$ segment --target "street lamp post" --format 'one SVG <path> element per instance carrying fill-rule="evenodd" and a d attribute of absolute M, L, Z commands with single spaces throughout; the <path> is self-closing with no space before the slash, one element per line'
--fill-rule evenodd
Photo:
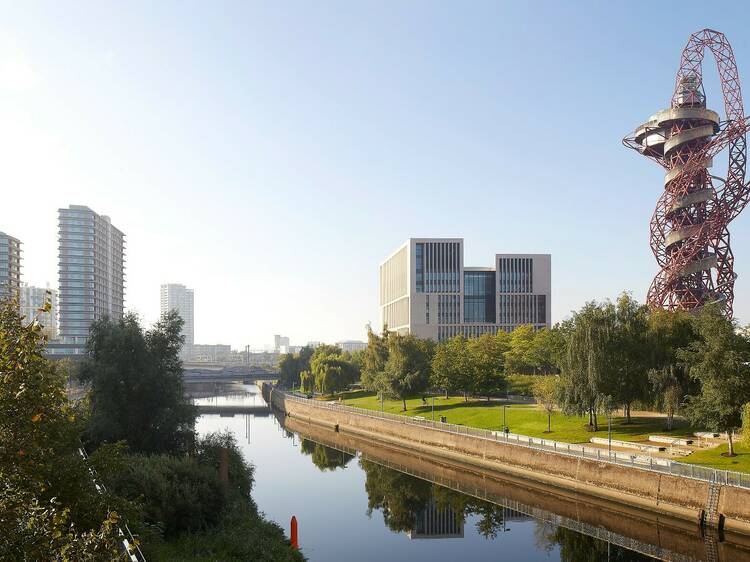
<path fill-rule="evenodd" d="M 432 420 L 434 423 L 435 419 L 435 397 L 433 394 L 432 399 Z"/>
<path fill-rule="evenodd" d="M 506 420 L 506 409 L 507 405 L 505 404 L 503 404 L 503 430 L 504 432 L 507 427 Z"/>
<path fill-rule="evenodd" d="M 608 454 L 610 458 L 611 456 L 612 443 L 611 422 L 611 412 L 608 412 Z"/>

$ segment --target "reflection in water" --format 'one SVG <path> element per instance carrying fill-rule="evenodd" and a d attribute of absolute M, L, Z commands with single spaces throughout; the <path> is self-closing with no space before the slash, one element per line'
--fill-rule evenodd
<path fill-rule="evenodd" d="M 287 529 L 292 513 L 300 520 L 303 551 L 311 562 L 383 562 L 404 562 L 423 559 L 439 562 L 474 560 L 529 562 L 644 562 L 648 561 L 689 562 L 716 560 L 723 562 L 750 561 L 747 551 L 737 544 L 722 543 L 717 555 L 717 541 L 702 539 L 696 532 L 681 531 L 658 522 L 652 524 L 628 515 L 624 521 L 617 510 L 598 509 L 563 494 L 548 494 L 545 490 L 482 477 L 470 471 L 463 474 L 458 467 L 411 456 L 409 451 L 387 448 L 289 418 L 241 415 L 229 419 L 213 413 L 200 416 L 196 428 L 201 433 L 228 429 L 238 437 L 246 458 L 256 466 L 255 500 L 263 512 Z M 225 403 L 259 399 L 256 387 L 247 386 L 239 391 L 234 387 L 207 398 Z"/>
<path fill-rule="evenodd" d="M 359 465 L 366 475 L 365 485 L 368 501 L 368 517 L 375 511 L 380 511 L 387 528 L 396 533 L 406 533 L 410 539 L 436 538 L 445 539 L 459 539 L 464 537 L 464 525 L 467 519 L 474 515 L 476 532 L 487 540 L 495 540 L 504 533 L 511 531 L 510 522 L 534 521 L 536 525 L 534 534 L 537 548 L 549 553 L 559 547 L 560 562 L 648 562 L 656 559 L 569 529 L 538 520 L 521 512 L 464 494 L 365 459 L 359 459 Z M 302 437 L 299 450 L 311 459 L 314 465 L 323 472 L 346 467 L 354 455 Z M 285 431 L 287 437 L 294 437 L 293 433 Z"/>
<path fill-rule="evenodd" d="M 345 468 L 348 462 L 354 457 L 350 454 L 307 439 L 302 438 L 300 445 L 300 449 L 303 454 L 310 455 L 314 465 L 322 471 L 332 471 L 338 468 Z"/>

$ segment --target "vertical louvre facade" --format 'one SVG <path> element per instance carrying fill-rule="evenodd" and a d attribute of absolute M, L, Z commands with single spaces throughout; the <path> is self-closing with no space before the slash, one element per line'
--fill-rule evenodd
<path fill-rule="evenodd" d="M 475 268 L 463 268 L 463 239 L 426 238 L 409 240 L 380 265 L 380 300 L 382 320 L 390 329 L 440 341 L 462 334 L 469 338 L 500 330 L 509 331 L 522 324 L 530 324 L 537 328 L 550 326 L 551 260 L 548 254 L 499 254 L 495 256 L 495 267 Z"/>
<path fill-rule="evenodd" d="M 16 238 L 2 232 L 0 232 L 0 300 L 9 299 L 15 299 L 20 302 L 21 264 L 21 242 Z"/>
<path fill-rule="evenodd" d="M 66 209 L 59 209 L 59 334 L 69 344 L 84 344 L 92 322 L 105 316 L 118 320 L 122 318 L 124 305 L 124 234 L 112 225 L 109 217 L 99 215 L 87 207 L 72 205 Z"/>

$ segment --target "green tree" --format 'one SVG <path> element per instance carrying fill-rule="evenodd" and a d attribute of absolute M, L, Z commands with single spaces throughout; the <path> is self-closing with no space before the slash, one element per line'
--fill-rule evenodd
<path fill-rule="evenodd" d="M 364 351 L 362 358 L 361 377 L 361 382 L 363 387 L 368 390 L 375 391 L 382 391 L 384 386 L 383 381 L 383 376 L 388 359 L 389 353 L 389 342 L 391 334 L 385 325 L 381 337 L 374 333 L 368 324 L 367 330 L 368 344 Z"/>
<path fill-rule="evenodd" d="M 589 414 L 589 425 L 593 431 L 598 431 L 598 423 L 597 414 L 605 404 L 611 404 L 616 374 L 612 351 L 612 344 L 615 331 L 616 318 L 614 306 L 608 302 L 601 305 L 591 301 L 573 315 L 572 322 L 568 332 L 567 351 L 561 376 L 561 402 L 566 413 L 582 415 Z"/>
<path fill-rule="evenodd" d="M 555 409 L 561 392 L 559 379 L 555 376 L 540 377 L 533 385 L 533 394 L 536 401 L 546 412 L 548 416 L 548 428 L 547 433 L 551 433 L 551 416 Z"/>
<path fill-rule="evenodd" d="M 300 382 L 299 383 L 301 392 L 313 392 L 314 388 L 314 379 L 310 371 L 305 370 L 301 372 L 299 378 Z"/>
<path fill-rule="evenodd" d="M 471 372 L 468 342 L 462 334 L 439 343 L 436 347 L 432 362 L 430 383 L 433 388 L 444 390 L 446 398 L 452 393 L 461 392 L 466 396 L 471 387 Z"/>
<path fill-rule="evenodd" d="M 616 402 L 623 406 L 627 423 L 631 422 L 631 407 L 633 402 L 646 399 L 648 392 L 648 372 L 651 360 L 651 354 L 649 350 L 648 327 L 648 307 L 637 302 L 627 293 L 622 293 L 616 302 L 615 317 L 615 330 L 612 342 L 609 347 L 613 356 L 614 367 L 617 373 L 613 381 L 614 387 L 612 391 Z"/>
<path fill-rule="evenodd" d="M 471 389 L 474 394 L 486 396 L 489 402 L 490 395 L 503 391 L 506 387 L 506 381 L 504 371 L 504 358 L 510 346 L 509 337 L 504 331 L 497 334 L 486 334 L 468 341 L 468 354 L 470 359 Z"/>
<path fill-rule="evenodd" d="M 543 328 L 536 331 L 529 347 L 526 353 L 528 364 L 533 368 L 535 372 L 540 372 L 544 374 L 557 373 L 559 368 L 558 357 L 559 354 L 558 347 L 561 343 L 559 335 L 559 330 Z"/>
<path fill-rule="evenodd" d="M 685 396 L 698 391 L 698 385 L 691 380 L 686 366 L 678 359 L 678 350 L 686 347 L 697 338 L 691 316 L 684 311 L 653 310 L 649 316 L 647 338 L 649 342 L 648 348 L 651 354 L 651 366 L 648 376 L 651 387 L 651 397 L 654 407 L 667 414 L 667 430 L 672 430 L 674 417 L 680 410 Z"/>
<path fill-rule="evenodd" d="M 430 380 L 432 353 L 432 341 L 420 339 L 411 334 L 404 335 L 394 334 L 389 337 L 389 354 L 384 371 L 384 383 L 385 393 L 394 399 L 403 400 L 403 410 L 406 411 L 406 397 L 422 392 L 427 389 Z"/>
<path fill-rule="evenodd" d="M 65 390 L 66 375 L 43 355 L 46 339 L 38 322 L 25 323 L 19 316 L 17 302 L 0 303 L 0 560 L 115 560 L 123 554 L 117 535 L 118 509 L 125 505 L 110 492 L 98 493 L 92 482 L 88 464 L 78 453 L 82 428 L 80 411 L 68 402 Z"/>
<path fill-rule="evenodd" d="M 750 342 L 737 330 L 733 322 L 725 318 L 718 305 L 706 305 L 695 319 L 695 330 L 699 338 L 677 353 L 679 357 L 688 367 L 690 376 L 700 383 L 700 391 L 698 395 L 688 397 L 686 409 L 688 417 L 693 424 L 715 432 L 728 432 L 728 455 L 734 457 L 733 432 L 742 425 L 741 414 L 744 404 L 750 401 Z"/>
<path fill-rule="evenodd" d="M 351 384 L 357 380 L 357 374 L 355 366 L 342 357 L 340 348 L 333 348 L 338 351 L 333 355 L 330 349 L 323 349 L 321 353 L 316 352 L 311 361 L 311 373 L 318 391 L 324 394 L 336 393 L 346 389 Z"/>
<path fill-rule="evenodd" d="M 522 325 L 514 329 L 511 334 L 509 345 L 504 357 L 505 367 L 508 373 L 530 373 L 535 371 L 535 365 L 533 365 L 532 352 L 534 351 L 533 344 L 535 337 L 535 331 L 532 325 Z"/>
<path fill-rule="evenodd" d="M 292 388 L 297 387 L 300 383 L 300 376 L 302 372 L 310 370 L 310 361 L 314 351 L 311 347 L 305 346 L 297 353 L 289 353 L 282 355 L 279 364 L 279 384 L 286 388 Z"/>
<path fill-rule="evenodd" d="M 183 340 L 181 335 L 182 321 L 173 310 L 161 318 L 151 330 L 144 332 L 136 316 L 130 313 L 117 321 L 104 318 L 93 323 L 87 345 L 87 358 L 82 362 L 79 372 L 80 379 L 91 384 L 91 417 L 88 433 L 94 443 L 126 441 L 133 452 L 149 452 L 185 451 L 193 440 L 193 425 L 197 414 L 196 409 L 184 395 L 181 363 L 179 353 Z"/>

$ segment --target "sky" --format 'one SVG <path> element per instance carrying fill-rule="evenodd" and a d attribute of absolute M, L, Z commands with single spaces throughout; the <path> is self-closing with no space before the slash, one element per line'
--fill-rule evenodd
<path fill-rule="evenodd" d="M 620 2 L 390 2 L 0 2 L 0 229 L 23 241 L 23 280 L 34 285 L 57 284 L 57 208 L 81 203 L 110 218 L 127 235 L 126 306 L 151 324 L 159 315 L 159 285 L 179 282 L 195 289 L 195 342 L 263 348 L 278 334 L 289 335 L 292 344 L 365 338 L 365 323 L 379 324 L 378 264 L 408 237 L 463 237 L 466 266 L 492 266 L 495 253 L 552 253 L 552 319 L 558 322 L 589 300 L 611 298 L 626 290 L 642 301 L 657 267 L 648 245 L 648 223 L 663 183 L 661 168 L 622 146 L 621 138 L 670 101 L 681 50 L 692 32 L 709 27 L 726 33 L 734 49 L 742 80 L 750 74 L 749 5 L 738 2 Z M 730 225 L 737 273 L 735 315 L 750 323 L 750 214 L 748 210 Z M 705 73 L 709 108 L 723 109 L 713 61 L 708 57 Z M 723 176 L 727 160 L 723 156 L 711 172 Z"/>

